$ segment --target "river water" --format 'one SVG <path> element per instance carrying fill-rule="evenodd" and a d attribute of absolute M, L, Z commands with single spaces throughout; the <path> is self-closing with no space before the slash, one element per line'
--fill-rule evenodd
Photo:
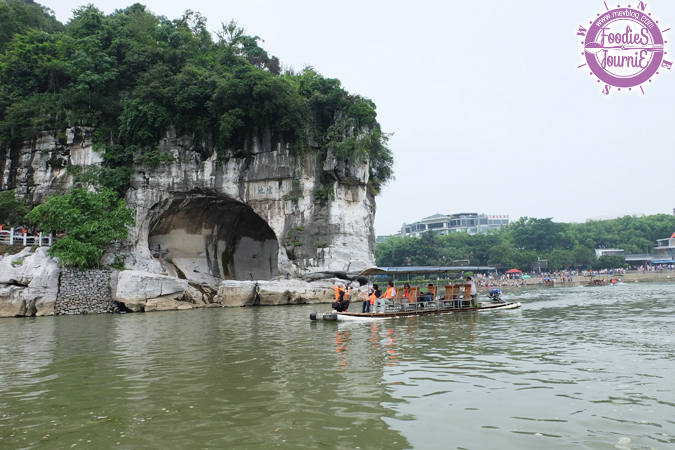
<path fill-rule="evenodd" d="M 523 309 L 485 313 L 466 313 L 365 323 L 310 323 L 308 313 L 327 309 L 317 305 L 280 307 L 215 309 L 141 314 L 69 316 L 0 320 L 0 449 L 454 449 L 675 449 L 675 284 L 644 284 L 599 287 L 552 288 L 505 294 L 506 299 L 522 301 Z"/>

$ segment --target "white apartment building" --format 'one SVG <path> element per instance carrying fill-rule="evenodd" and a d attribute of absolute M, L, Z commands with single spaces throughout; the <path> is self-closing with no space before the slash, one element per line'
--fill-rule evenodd
<path fill-rule="evenodd" d="M 481 233 L 485 233 L 490 229 L 498 229 L 502 226 L 506 226 L 510 223 L 508 215 L 491 215 L 472 213 L 460 213 L 447 215 L 436 214 L 411 224 L 403 224 L 401 230 L 400 236 L 410 236 L 419 237 L 424 233 L 430 230 L 442 235 L 448 234 L 454 232 L 465 232 L 471 235 Z"/>

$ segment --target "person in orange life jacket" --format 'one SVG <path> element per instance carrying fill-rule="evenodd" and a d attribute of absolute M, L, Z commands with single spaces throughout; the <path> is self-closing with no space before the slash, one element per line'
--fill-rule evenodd
<path fill-rule="evenodd" d="M 369 294 L 369 297 L 364 300 L 362 309 L 362 313 L 370 313 L 371 304 L 372 306 L 375 302 L 375 298 L 376 299 L 382 296 L 381 292 L 379 289 L 377 284 L 373 284 L 373 288 Z"/>
<path fill-rule="evenodd" d="M 407 283 L 405 283 L 403 288 L 404 290 L 401 302 L 405 304 L 409 303 L 410 299 L 411 292 L 410 285 Z"/>
<path fill-rule="evenodd" d="M 393 303 L 393 300 L 396 296 L 396 291 L 394 288 L 394 284 L 391 280 L 388 284 L 388 288 L 382 296 L 376 300 L 375 305 L 375 312 L 384 312 L 385 305 Z"/>
<path fill-rule="evenodd" d="M 339 284 L 336 291 L 338 296 L 336 302 L 332 304 L 333 309 L 339 312 L 343 312 L 347 311 L 350 302 L 348 298 L 351 290 L 351 285 L 346 292 L 343 284 Z"/>

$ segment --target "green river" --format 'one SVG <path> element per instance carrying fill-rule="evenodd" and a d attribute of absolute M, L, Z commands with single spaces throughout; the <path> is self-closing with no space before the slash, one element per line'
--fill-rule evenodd
<path fill-rule="evenodd" d="M 328 310 L 326 305 L 214 309 L 160 313 L 0 319 L 0 449 L 475 449 L 675 449 L 675 284 L 642 283 L 613 286 L 539 289 L 505 294 L 504 298 L 523 302 L 519 310 L 430 316 L 363 323 L 309 322 L 309 312 Z"/>

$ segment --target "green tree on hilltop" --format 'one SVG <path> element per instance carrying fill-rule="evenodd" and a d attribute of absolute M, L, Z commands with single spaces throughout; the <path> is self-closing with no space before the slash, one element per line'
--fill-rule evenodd
<path fill-rule="evenodd" d="M 325 158 L 331 150 L 340 159 L 368 162 L 370 169 L 369 193 L 376 195 L 393 176 L 393 156 L 387 145 L 388 135 L 380 129 L 374 101 L 345 91 L 339 80 L 324 77 L 309 66 L 299 72 L 282 71 L 280 61 L 261 47 L 262 38 L 248 35 L 234 20 L 223 24 L 215 42 L 206 27 L 206 18 L 188 9 L 180 18 L 172 20 L 152 13 L 139 3 L 107 15 L 91 4 L 74 10 L 72 19 L 64 26 L 54 19 L 49 10 L 28 0 L 0 0 L 0 25 L 0 149 L 34 139 L 43 131 L 63 132 L 66 127 L 87 126 L 95 128 L 95 146 L 104 153 L 104 169 L 97 183 L 120 191 L 126 185 L 134 167 L 154 168 L 170 159 L 158 153 L 158 144 L 167 131 L 191 138 L 194 150 L 208 158 L 215 150 L 221 163 L 232 157 L 251 159 L 254 141 L 263 141 L 266 136 L 284 143 L 297 155 L 312 151 Z M 124 157 L 113 155 L 120 150 Z M 129 148 L 135 152 L 128 158 Z"/>

